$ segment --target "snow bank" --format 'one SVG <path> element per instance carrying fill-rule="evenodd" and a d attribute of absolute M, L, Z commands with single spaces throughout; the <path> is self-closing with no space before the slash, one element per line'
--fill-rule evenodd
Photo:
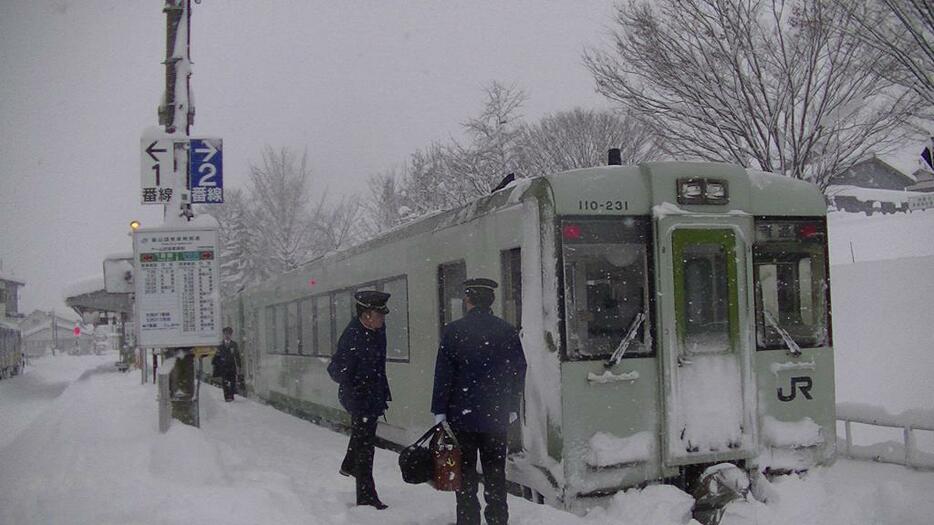
<path fill-rule="evenodd" d="M 894 413 L 919 407 L 931 408 L 934 398 L 934 381 L 930 380 L 934 367 L 934 309 L 931 302 L 934 297 L 934 281 L 931 277 L 931 270 L 934 266 L 934 256 L 878 260 L 831 266 L 831 274 L 836 390 L 838 403 L 853 402 L 883 406 Z M 896 246 L 899 242 L 899 230 L 894 229 L 890 234 Z"/>
<path fill-rule="evenodd" d="M 885 215 L 875 215 L 868 217 L 864 214 L 837 212 L 828 214 L 830 265 L 843 265 L 861 262 L 920 257 L 934 256 L 934 210 L 929 210 Z"/>
<path fill-rule="evenodd" d="M 934 431 L 934 409 L 910 409 L 894 415 L 882 407 L 862 403 L 842 402 L 837 404 L 837 418 L 874 425 L 881 425 L 904 428 L 926 429 Z"/>
<path fill-rule="evenodd" d="M 691 518 L 691 509 L 694 503 L 694 499 L 682 491 L 672 486 L 666 485 L 653 485 L 642 489 L 631 489 L 614 496 L 606 509 L 598 508 L 591 511 L 586 517 L 590 520 L 604 520 L 615 523 L 650 524 L 654 525 L 683 524 L 700 524 Z"/>

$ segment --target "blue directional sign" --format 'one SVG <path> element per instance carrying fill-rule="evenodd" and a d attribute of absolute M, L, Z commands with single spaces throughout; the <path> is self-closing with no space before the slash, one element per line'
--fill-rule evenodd
<path fill-rule="evenodd" d="M 223 145 L 221 138 L 191 138 L 190 143 L 190 160 L 189 171 L 191 184 L 190 189 L 192 204 L 216 204 L 223 203 L 223 190 L 222 167 Z"/>

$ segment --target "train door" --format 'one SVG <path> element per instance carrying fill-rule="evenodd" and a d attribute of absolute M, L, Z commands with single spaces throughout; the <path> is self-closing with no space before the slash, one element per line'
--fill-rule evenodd
<path fill-rule="evenodd" d="M 749 344 L 746 335 L 746 247 L 739 229 L 728 227 L 688 227 L 671 224 L 663 252 L 669 296 L 662 302 L 665 314 L 665 341 L 663 345 L 665 428 L 664 461 L 670 466 L 748 458 L 755 454 L 755 420 Z"/>

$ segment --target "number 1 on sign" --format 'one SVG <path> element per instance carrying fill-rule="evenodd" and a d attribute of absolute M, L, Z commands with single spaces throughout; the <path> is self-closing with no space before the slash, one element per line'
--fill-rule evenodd
<path fill-rule="evenodd" d="M 152 166 L 152 170 L 155 171 L 155 184 L 156 186 L 160 186 L 160 165 L 161 164 L 157 163 Z"/>

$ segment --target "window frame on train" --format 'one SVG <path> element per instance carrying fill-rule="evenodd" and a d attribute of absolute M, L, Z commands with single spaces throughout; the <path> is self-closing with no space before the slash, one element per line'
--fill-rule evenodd
<path fill-rule="evenodd" d="M 619 241 L 631 241 L 625 244 L 641 244 L 642 256 L 642 312 L 646 315 L 637 333 L 637 338 L 623 356 L 623 359 L 641 358 L 654 358 L 657 354 L 655 331 L 655 291 L 654 248 L 653 223 L 651 217 L 634 215 L 620 216 L 566 215 L 557 218 L 556 226 L 559 285 L 559 296 L 558 301 L 563 321 L 561 325 L 562 346 L 561 359 L 567 361 L 580 361 L 603 360 L 610 356 L 617 345 L 610 343 L 596 352 L 583 353 L 572 347 L 571 324 L 574 320 L 571 305 L 573 298 L 568 295 L 573 292 L 568 282 L 568 245 L 578 240 L 567 236 L 584 235 L 592 235 L 595 230 L 569 230 L 565 228 L 587 224 L 603 226 L 615 223 L 625 225 L 628 229 L 618 231 L 617 243 L 624 244 Z M 627 330 L 631 321 L 620 327 L 623 334 Z M 638 314 L 638 308 L 632 315 Z M 587 243 L 592 245 L 602 243 Z"/>
<path fill-rule="evenodd" d="M 797 257 L 797 266 L 790 268 L 795 277 L 791 290 L 783 293 L 777 289 L 775 293 L 777 302 L 783 294 L 793 302 L 801 298 L 800 262 L 808 255 L 813 260 L 815 253 L 821 260 L 811 262 L 810 271 L 811 308 L 821 308 L 811 314 L 814 320 L 811 338 L 801 334 L 799 328 L 781 321 L 788 318 L 789 311 L 783 312 L 780 304 L 777 320 L 800 348 L 805 349 L 828 348 L 833 346 L 832 340 L 829 261 L 826 218 L 819 216 L 796 217 L 778 216 L 756 216 L 755 221 L 756 238 L 753 247 L 753 277 L 755 285 L 755 313 L 756 347 L 757 351 L 776 350 L 789 350 L 778 331 L 767 325 L 764 314 L 762 266 L 772 262 L 791 263 Z M 807 226 L 813 230 L 809 237 L 800 237 L 801 226 Z M 766 230 L 770 232 L 779 230 L 775 239 L 764 239 Z M 776 288 L 780 282 L 777 273 L 775 277 Z M 800 306 L 794 314 L 802 314 Z M 775 254 L 776 248 L 786 251 Z"/>
<path fill-rule="evenodd" d="M 446 325 L 455 320 L 462 318 L 466 313 L 463 301 L 463 283 L 467 278 L 466 259 L 458 259 L 438 264 L 436 274 L 436 280 L 439 302 L 438 308 L 439 322 L 439 341 Z M 450 310 L 450 302 L 453 298 L 460 301 L 461 311 L 455 316 Z M 449 270 L 458 270 L 452 275 L 448 275 Z"/>

